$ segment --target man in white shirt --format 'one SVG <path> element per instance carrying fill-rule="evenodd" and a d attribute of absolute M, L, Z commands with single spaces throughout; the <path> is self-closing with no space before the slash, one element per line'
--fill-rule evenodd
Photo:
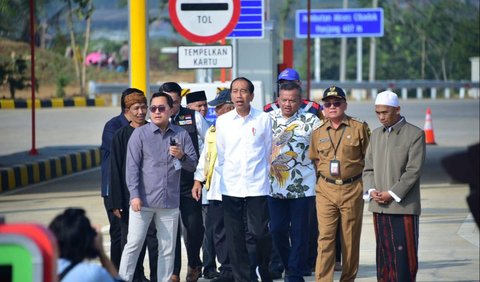
<path fill-rule="evenodd" d="M 225 227 L 227 238 L 228 252 L 231 263 L 235 281 L 250 281 L 250 264 L 246 245 L 245 234 L 247 229 L 255 237 L 259 272 L 262 281 L 272 281 L 268 269 L 271 251 L 271 238 L 268 227 L 269 217 L 267 199 L 270 190 L 269 177 L 269 161 L 272 143 L 271 120 L 268 114 L 254 108 L 250 104 L 254 97 L 254 87 L 252 82 L 246 78 L 240 77 L 233 80 L 230 86 L 231 96 L 235 109 L 217 118 L 217 155 L 218 167 L 215 169 L 219 172 L 224 212 Z"/>

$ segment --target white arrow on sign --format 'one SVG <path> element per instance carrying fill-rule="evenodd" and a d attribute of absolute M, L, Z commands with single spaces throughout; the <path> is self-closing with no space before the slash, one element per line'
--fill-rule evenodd
<path fill-rule="evenodd" d="M 240 15 L 240 0 L 169 0 L 169 10 L 172 22 L 177 31 L 189 40 L 199 43 L 209 43 L 217 41 L 226 37 L 235 27 Z"/>

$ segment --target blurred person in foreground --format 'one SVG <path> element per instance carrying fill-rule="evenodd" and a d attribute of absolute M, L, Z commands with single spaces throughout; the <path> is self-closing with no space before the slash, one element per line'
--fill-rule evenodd
<path fill-rule="evenodd" d="M 191 140 L 187 132 L 183 129 L 170 123 L 169 120 L 174 102 L 168 94 L 156 92 L 152 95 L 149 109 L 151 122 L 134 130 L 128 143 L 126 166 L 126 180 L 130 194 L 129 227 L 127 241 L 123 251 L 119 273 L 122 278 L 128 281 L 132 281 L 135 268 L 150 222 L 154 219 L 157 232 L 158 247 L 157 276 L 159 282 L 169 281 L 173 272 L 175 246 L 178 223 L 180 199 L 180 184 L 181 168 L 193 172 L 197 164 L 197 156 Z"/>
<path fill-rule="evenodd" d="M 199 201 L 206 197 L 209 203 L 208 209 L 204 219 L 206 228 L 206 234 L 211 232 L 213 236 L 214 251 L 220 264 L 220 275 L 211 282 L 226 282 L 233 281 L 233 276 L 228 254 L 224 223 L 222 197 L 219 185 L 220 177 L 215 169 L 218 165 L 217 159 L 216 136 L 216 124 L 210 126 L 205 139 L 205 144 L 200 157 L 194 177 L 195 182 L 192 188 L 192 194 L 195 200 Z M 229 89 L 225 89 L 220 92 L 215 99 L 207 103 L 211 106 L 215 107 L 215 112 L 218 117 L 234 109 L 231 99 Z M 207 194 L 202 192 L 207 189 Z"/>
<path fill-rule="evenodd" d="M 58 281 L 67 282 L 75 282 L 79 281 L 90 282 L 95 282 L 100 281 L 104 282 L 115 281 L 120 281 L 116 268 L 106 255 L 103 248 L 103 243 L 101 231 L 93 227 L 85 214 L 85 210 L 78 208 L 68 208 L 62 213 L 56 216 L 49 225 L 49 229 L 52 231 L 56 238 L 59 249 L 59 258 L 57 262 Z M 91 260 L 99 258 L 101 265 L 85 260 Z"/>
<path fill-rule="evenodd" d="M 397 95 L 390 91 L 385 91 L 378 94 L 375 101 L 375 113 L 382 126 L 373 131 L 365 160 L 365 166 L 363 174 L 365 197 L 369 202 L 369 211 L 373 212 L 373 223 L 376 241 L 377 281 L 399 281 L 403 282 L 416 281 L 416 276 L 418 269 L 419 218 L 421 210 L 420 198 L 420 178 L 425 158 L 426 148 L 424 131 L 406 121 L 405 117 L 401 116 L 399 103 Z"/>

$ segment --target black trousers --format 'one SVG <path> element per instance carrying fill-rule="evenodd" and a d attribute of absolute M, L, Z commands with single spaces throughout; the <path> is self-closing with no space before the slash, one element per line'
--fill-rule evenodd
<path fill-rule="evenodd" d="M 207 214 L 206 219 L 206 226 L 210 226 L 212 228 L 213 238 L 213 242 L 218 262 L 220 263 L 220 270 L 221 274 L 229 273 L 231 277 L 231 271 L 230 260 L 229 260 L 224 222 L 224 214 L 223 205 L 222 201 L 211 200 L 209 205 Z"/>
<path fill-rule="evenodd" d="M 269 266 L 272 244 L 268 226 L 269 220 L 269 216 L 267 200 L 267 196 L 262 196 L 241 198 L 222 195 L 223 202 L 225 229 L 227 237 L 228 252 L 233 271 L 234 281 L 239 282 L 250 281 L 250 261 L 247 249 L 246 234 L 247 229 L 252 235 L 256 244 L 256 259 L 258 264 L 260 276 L 262 281 L 272 281 L 269 272 Z M 245 215 L 246 221 L 244 219 Z"/>
<path fill-rule="evenodd" d="M 119 269 L 122 252 L 122 248 L 121 239 L 122 236 L 121 231 L 121 224 L 120 219 L 115 216 L 111 210 L 107 209 L 106 197 L 103 197 L 104 205 L 110 225 L 109 232 L 111 244 L 110 249 L 110 257 L 113 264 L 117 270 Z"/>
<path fill-rule="evenodd" d="M 205 230 L 202 248 L 203 260 L 203 274 L 210 272 L 214 272 L 217 270 L 216 261 L 216 252 L 214 242 L 214 238 L 213 228 L 207 220 L 207 215 L 210 208 L 209 204 L 205 205 L 202 205 L 203 222 Z"/>
<path fill-rule="evenodd" d="M 184 241 L 187 253 L 188 260 L 188 264 L 191 268 L 202 267 L 202 262 L 200 258 L 200 248 L 201 250 L 204 234 L 204 229 L 202 215 L 202 204 L 191 197 L 180 196 L 180 210 L 182 225 L 178 232 L 175 252 L 174 269 L 173 274 L 179 275 L 181 268 L 181 247 L 180 234 L 183 233 L 184 237 Z"/>

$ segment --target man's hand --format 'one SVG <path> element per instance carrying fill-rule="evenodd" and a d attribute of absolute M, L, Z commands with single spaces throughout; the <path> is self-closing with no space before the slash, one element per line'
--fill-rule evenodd
<path fill-rule="evenodd" d="M 393 199 L 393 198 L 388 191 L 386 191 L 380 192 L 376 191 L 376 195 L 375 197 L 371 197 L 379 204 L 389 204 Z M 373 194 L 373 193 L 374 192 L 370 193 Z"/>
<path fill-rule="evenodd" d="M 141 209 L 142 203 L 140 199 L 141 198 L 135 198 L 133 199 L 132 199 L 130 204 L 132 208 L 133 211 L 136 212 L 140 211 Z"/>
<path fill-rule="evenodd" d="M 178 159 L 181 159 L 184 155 L 186 153 L 184 153 L 182 148 L 179 143 L 175 143 L 177 144 L 173 146 L 170 146 L 169 151 L 170 155 Z"/>
<path fill-rule="evenodd" d="M 197 201 L 199 201 L 201 199 L 202 191 L 202 185 L 200 181 L 195 180 L 192 189 L 192 197 Z"/>
<path fill-rule="evenodd" d="M 118 218 L 119 218 L 123 217 L 121 216 L 122 210 L 120 209 L 113 209 L 112 211 L 114 215 Z"/>

